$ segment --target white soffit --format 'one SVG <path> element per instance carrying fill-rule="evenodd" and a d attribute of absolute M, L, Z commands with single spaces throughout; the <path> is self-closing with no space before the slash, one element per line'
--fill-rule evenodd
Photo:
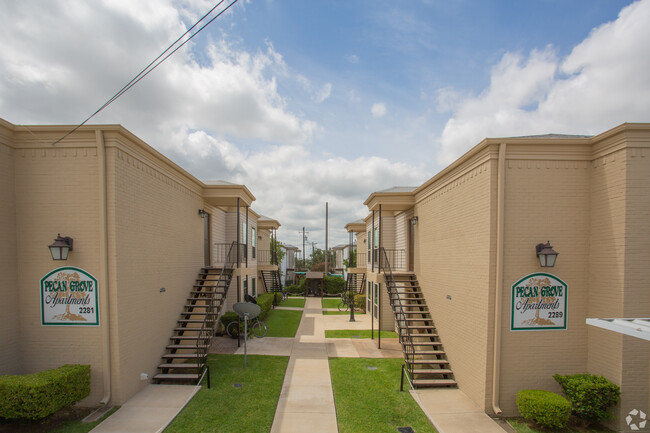
<path fill-rule="evenodd" d="M 586 318 L 586 324 L 616 332 L 650 341 L 650 318 L 614 318 L 602 319 Z"/>

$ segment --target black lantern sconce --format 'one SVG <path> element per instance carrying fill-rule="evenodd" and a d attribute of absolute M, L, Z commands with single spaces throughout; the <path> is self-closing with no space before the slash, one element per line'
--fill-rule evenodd
<path fill-rule="evenodd" d="M 206 218 L 208 214 L 207 213 L 204 209 L 199 209 L 198 211 L 198 215 L 202 218 Z"/>
<path fill-rule="evenodd" d="M 67 260 L 69 252 L 73 250 L 73 239 L 70 237 L 62 237 L 58 233 L 57 237 L 52 244 L 48 246 L 53 260 Z"/>
<path fill-rule="evenodd" d="M 554 267 L 558 254 L 552 247 L 549 240 L 546 244 L 541 243 L 536 246 L 536 254 L 540 262 L 540 267 Z"/>
<path fill-rule="evenodd" d="M 410 220 L 411 225 L 414 226 L 418 223 L 418 216 L 413 216 Z"/>

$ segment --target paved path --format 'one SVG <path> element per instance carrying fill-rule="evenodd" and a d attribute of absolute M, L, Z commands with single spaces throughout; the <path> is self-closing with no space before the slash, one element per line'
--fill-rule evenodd
<path fill-rule="evenodd" d="M 200 387 L 185 385 L 155 385 L 149 384 L 124 404 L 121 408 L 100 424 L 90 431 L 93 433 L 154 433 L 162 431 L 175 417 L 196 393 Z"/>
<path fill-rule="evenodd" d="M 338 433 L 336 414 L 328 362 L 327 347 L 324 333 L 325 327 L 320 298 L 307 298 L 302 319 L 292 346 L 288 365 L 278 405 L 272 427 L 271 433 L 299 433 L 316 431 L 324 433 Z"/>

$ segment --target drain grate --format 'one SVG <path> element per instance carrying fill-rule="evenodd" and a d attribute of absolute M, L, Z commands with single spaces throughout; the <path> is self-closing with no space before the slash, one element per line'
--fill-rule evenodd
<path fill-rule="evenodd" d="M 408 426 L 404 427 L 401 427 L 397 428 L 397 431 L 401 433 L 415 433 L 415 432 L 412 427 Z"/>
<path fill-rule="evenodd" d="M 377 370 L 377 367 L 375 366 L 367 366 L 366 368 L 369 370 Z"/>
<path fill-rule="evenodd" d="M 243 386 L 244 385 L 240 383 L 237 383 L 233 384 L 233 387 L 236 388 L 242 388 Z"/>

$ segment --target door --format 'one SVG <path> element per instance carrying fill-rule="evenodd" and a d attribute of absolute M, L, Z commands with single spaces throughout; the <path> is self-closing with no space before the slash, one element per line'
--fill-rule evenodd
<path fill-rule="evenodd" d="M 204 266 L 208 267 L 211 266 L 211 259 L 210 236 L 210 213 L 204 215 L 203 219 L 204 231 Z"/>
<path fill-rule="evenodd" d="M 409 222 L 408 227 L 408 271 L 414 272 L 414 226 L 413 222 Z"/>

